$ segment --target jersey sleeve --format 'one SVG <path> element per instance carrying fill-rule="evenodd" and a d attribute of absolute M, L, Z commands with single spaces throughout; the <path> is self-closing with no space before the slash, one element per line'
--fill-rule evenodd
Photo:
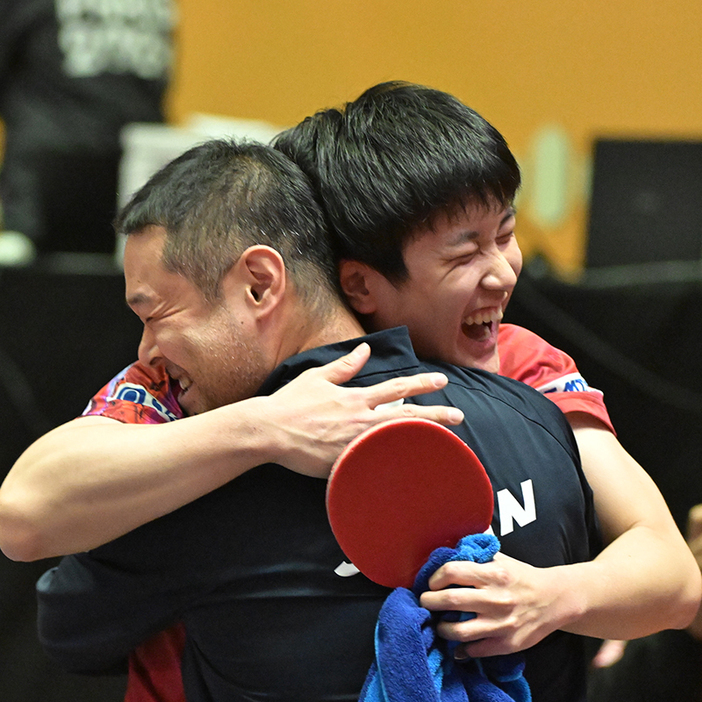
<path fill-rule="evenodd" d="M 105 416 L 125 423 L 144 424 L 155 424 L 169 422 L 183 417 L 183 412 L 177 401 L 177 388 L 172 387 L 170 378 L 162 367 L 148 368 L 137 362 L 123 370 L 108 383 L 92 398 L 83 412 L 82 416 Z"/>
<path fill-rule="evenodd" d="M 183 412 L 177 402 L 177 388 L 172 387 L 167 373 L 161 368 L 146 368 L 137 362 L 127 367 L 102 388 L 90 401 L 82 416 L 104 416 L 126 423 L 156 424 L 174 420 L 183 417 Z M 137 646 L 130 654 L 125 702 L 185 702 L 181 671 L 181 659 L 185 633 L 182 623 L 163 631 Z"/>
<path fill-rule="evenodd" d="M 592 415 L 602 422 L 612 433 L 616 433 L 605 405 L 602 392 L 589 386 L 578 370 L 574 360 L 564 352 L 552 346 L 536 334 L 516 325 L 501 324 L 498 338 L 500 362 L 500 375 L 518 380 L 529 385 L 549 398 L 565 413 L 582 412 Z"/>

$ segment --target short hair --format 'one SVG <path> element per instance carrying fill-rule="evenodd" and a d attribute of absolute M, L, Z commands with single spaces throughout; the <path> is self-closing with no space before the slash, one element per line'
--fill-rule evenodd
<path fill-rule="evenodd" d="M 337 296 L 337 276 L 324 218 L 308 180 L 298 167 L 282 154 L 263 144 L 222 139 L 213 139 L 192 148 L 166 165 L 134 194 L 115 222 L 117 232 L 126 235 L 138 234 L 150 225 L 162 226 L 167 230 L 162 259 L 167 270 L 181 274 L 195 284 L 210 303 L 221 298 L 221 281 L 247 247 L 259 244 L 268 245 L 280 253 L 297 292 L 307 302 L 325 299 L 328 292 Z"/>
<path fill-rule="evenodd" d="M 273 145 L 297 163 L 311 180 L 326 214 L 334 241 L 336 257 L 363 261 L 394 282 L 402 282 L 408 275 L 403 256 L 404 245 L 420 227 L 431 226 L 439 214 L 451 215 L 470 204 L 488 207 L 511 205 L 520 184 L 520 169 L 503 136 L 476 112 L 451 95 L 425 86 L 395 81 L 376 85 L 342 107 L 322 110 L 275 138 Z"/>

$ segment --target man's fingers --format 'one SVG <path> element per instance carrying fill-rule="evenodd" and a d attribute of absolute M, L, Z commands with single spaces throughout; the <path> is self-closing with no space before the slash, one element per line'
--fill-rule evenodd
<path fill-rule="evenodd" d="M 407 404 L 399 407 L 395 410 L 391 411 L 384 409 L 382 411 L 383 416 L 389 419 L 393 415 L 400 417 L 407 417 L 425 419 L 433 421 L 443 425 L 453 426 L 461 423 L 464 419 L 464 415 L 462 411 L 456 408 L 449 406 L 426 406 Z"/>
<path fill-rule="evenodd" d="M 429 580 L 430 591 L 439 594 L 457 595 L 457 591 L 447 588 L 471 588 L 484 586 L 486 582 L 486 564 L 479 564 L 469 561 L 449 561 L 434 572 Z"/>
<path fill-rule="evenodd" d="M 408 397 L 432 392 L 445 387 L 449 380 L 443 373 L 431 372 L 391 379 L 368 387 L 368 399 L 371 407 L 391 402 Z M 370 346 L 364 341 L 351 352 L 321 367 L 322 377 L 335 384 L 341 384 L 350 380 L 362 369 L 370 356 Z"/>
<path fill-rule="evenodd" d="M 456 408 L 441 405 L 425 406 L 410 404 L 402 405 L 399 401 L 409 397 L 433 392 L 446 386 L 449 380 L 443 373 L 432 372 L 395 378 L 364 388 L 357 388 L 355 402 L 360 401 L 370 409 L 378 409 L 379 417 L 371 424 L 390 419 L 407 417 L 426 419 L 445 425 L 457 425 L 465 419 L 463 413 Z M 350 353 L 317 369 L 307 370 L 302 376 L 311 373 L 335 385 L 339 385 L 349 381 L 361 370 L 370 357 L 371 347 L 365 342 L 360 344 Z"/>
<path fill-rule="evenodd" d="M 338 359 L 323 366 L 321 370 L 325 379 L 335 384 L 341 384 L 347 382 L 358 373 L 369 359 L 371 350 L 368 343 L 364 342 L 357 346 L 354 350 Z"/>
<path fill-rule="evenodd" d="M 369 401 L 372 407 L 392 402 L 409 397 L 433 392 L 446 386 L 449 379 L 442 373 L 432 372 L 419 374 L 412 376 L 403 376 L 382 382 L 368 388 Z"/>
<path fill-rule="evenodd" d="M 458 660 L 464 659 L 469 657 L 476 658 L 480 658 L 501 655 L 507 655 L 524 649 L 513 646 L 508 640 L 497 637 L 487 637 L 457 647 L 454 653 L 454 657 Z"/>

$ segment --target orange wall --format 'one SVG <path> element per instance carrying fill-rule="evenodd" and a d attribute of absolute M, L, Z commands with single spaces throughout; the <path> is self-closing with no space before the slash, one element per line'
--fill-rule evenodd
<path fill-rule="evenodd" d="M 582 262 L 590 148 L 595 135 L 682 135 L 702 138 L 702 2 L 698 0 L 593 0 L 584 4 L 554 0 L 384 0 L 180 0 L 179 59 L 168 110 L 176 124 L 193 111 L 267 120 L 280 125 L 292 124 L 317 109 L 352 99 L 375 82 L 397 78 L 428 84 L 453 93 L 487 117 L 505 135 L 524 168 L 525 186 L 520 201 L 520 239 L 527 254 L 540 250 L 564 273 L 577 271 Z"/>

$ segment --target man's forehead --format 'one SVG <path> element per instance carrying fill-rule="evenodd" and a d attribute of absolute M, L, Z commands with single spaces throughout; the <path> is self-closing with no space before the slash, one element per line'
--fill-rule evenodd
<path fill-rule="evenodd" d="M 153 303 L 155 297 L 153 287 L 154 283 L 163 277 L 166 272 L 162 262 L 162 252 L 165 235 L 163 228 L 155 227 L 150 227 L 143 231 L 130 235 L 125 245 L 124 258 L 125 295 L 127 304 L 133 309 L 137 307 L 143 307 Z"/>
<path fill-rule="evenodd" d="M 124 265 L 125 275 L 138 270 L 145 265 L 152 265 L 161 259 L 166 233 L 164 227 L 150 226 L 140 231 L 128 235 L 125 245 L 124 254 Z"/>

